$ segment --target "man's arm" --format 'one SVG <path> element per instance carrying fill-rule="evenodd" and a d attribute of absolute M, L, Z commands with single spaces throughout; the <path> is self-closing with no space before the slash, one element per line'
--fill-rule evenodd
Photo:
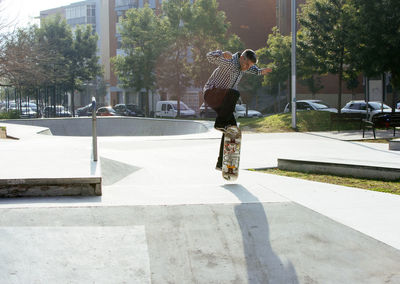
<path fill-rule="evenodd" d="M 214 51 L 208 52 L 206 56 L 209 62 L 215 64 L 220 65 L 226 63 L 228 63 L 232 58 L 232 54 L 228 51 L 222 52 L 221 50 L 218 50 Z"/>
<path fill-rule="evenodd" d="M 265 75 L 273 71 L 272 70 L 271 68 L 265 68 L 261 69 L 259 68 L 255 65 L 253 65 L 253 66 L 249 68 L 246 72 L 254 75 Z"/>
<path fill-rule="evenodd" d="M 272 70 L 271 68 L 264 68 L 262 69 L 261 70 L 261 75 L 265 75 L 273 71 Z"/>

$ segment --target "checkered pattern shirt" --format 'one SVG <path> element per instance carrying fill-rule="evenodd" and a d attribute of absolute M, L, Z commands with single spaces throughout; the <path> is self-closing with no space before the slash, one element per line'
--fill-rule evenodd
<path fill-rule="evenodd" d="M 239 59 L 241 54 L 236 52 L 232 57 L 232 59 L 226 59 L 222 56 L 223 52 L 219 50 L 207 53 L 207 59 L 212 63 L 218 65 L 208 80 L 204 87 L 203 91 L 214 88 L 231 89 L 237 90 L 239 83 L 244 73 L 248 73 L 256 75 L 261 75 L 261 70 L 255 65 L 245 71 L 241 71 Z"/>

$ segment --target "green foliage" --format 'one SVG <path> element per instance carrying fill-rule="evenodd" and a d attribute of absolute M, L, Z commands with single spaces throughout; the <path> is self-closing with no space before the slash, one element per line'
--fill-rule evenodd
<path fill-rule="evenodd" d="M 286 81 L 289 77 L 291 68 L 291 37 L 282 35 L 277 27 L 273 27 L 272 34 L 268 35 L 267 46 L 256 51 L 259 59 L 260 66 L 266 66 L 272 69 L 272 72 L 265 76 L 263 83 L 265 85 L 273 86 Z"/>
<path fill-rule="evenodd" d="M 47 62 L 43 65 L 43 69 L 49 74 L 51 74 L 51 84 L 57 86 L 62 86 L 69 89 L 72 94 L 84 83 L 93 79 L 97 76 L 101 74 L 101 68 L 98 62 L 98 56 L 96 55 L 97 47 L 97 35 L 93 35 L 92 26 L 81 27 L 77 27 L 73 35 L 71 29 L 64 19 L 58 15 L 44 20 L 42 27 L 37 30 L 37 37 L 40 44 L 45 47 L 52 60 Z M 74 96 L 72 96 L 72 110 L 74 113 Z"/>
<path fill-rule="evenodd" d="M 163 3 L 163 12 L 168 23 L 168 28 L 167 32 L 169 45 L 165 52 L 161 55 L 157 71 L 158 79 L 157 77 L 158 86 L 165 91 L 177 98 L 178 106 L 185 92 L 185 91 L 191 84 L 191 73 L 188 53 L 190 42 L 190 23 L 192 16 L 191 5 L 189 0 L 171 0 Z M 180 108 L 178 108 L 178 117 L 180 114 Z"/>
<path fill-rule="evenodd" d="M 240 119 L 241 127 L 253 130 L 259 132 L 290 132 L 294 130 L 291 127 L 291 113 L 284 113 L 256 119 Z M 320 111 L 302 111 L 297 113 L 297 122 L 298 130 L 303 132 L 308 131 L 327 131 L 331 130 L 330 112 Z"/>
<path fill-rule="evenodd" d="M 224 50 L 232 51 L 233 52 L 242 51 L 246 48 L 243 41 L 242 41 L 238 35 L 234 34 L 232 34 L 228 39 L 224 45 Z"/>
<path fill-rule="evenodd" d="M 46 51 L 38 42 L 36 37 L 37 27 L 35 26 L 24 28 L 20 28 L 13 32 L 7 35 L 2 35 L 2 39 L 3 43 L 1 47 L 0 60 L 0 76 L 2 77 L 3 83 L 16 86 L 27 86 L 39 84 L 49 79 L 48 75 L 42 67 L 45 62 L 49 62 L 51 60 L 51 56 Z"/>
<path fill-rule="evenodd" d="M 352 63 L 364 72 L 368 76 L 380 75 L 384 72 L 391 72 L 392 76 L 392 86 L 395 88 L 400 88 L 400 54 L 399 50 L 400 42 L 400 4 L 398 0 L 386 0 L 382 1 L 364 0 L 351 0 L 353 16 L 352 22 L 353 34 L 352 43 L 350 50 L 355 57 Z"/>
<path fill-rule="evenodd" d="M 339 75 L 338 98 L 338 103 L 337 108 L 341 110 L 342 79 L 345 65 L 351 62 L 351 54 L 349 50 L 351 43 L 352 36 L 351 29 L 352 9 L 347 0 L 311 0 L 302 6 L 302 11 L 298 18 L 301 25 L 301 32 L 304 38 L 304 44 L 311 53 L 312 51 L 312 57 L 316 59 L 319 64 L 323 65 L 322 70 L 326 70 L 331 73 Z"/>
<path fill-rule="evenodd" d="M 16 110 L 11 110 L 7 112 L 0 112 L 0 119 L 19 119 L 20 117 L 20 112 Z"/>
<path fill-rule="evenodd" d="M 121 27 L 119 31 L 122 37 L 122 48 L 125 52 L 125 56 L 119 55 L 112 59 L 113 66 L 122 84 L 126 88 L 131 88 L 137 90 L 146 89 L 145 103 L 146 109 L 146 114 L 149 115 L 149 106 L 148 95 L 150 91 L 156 89 L 156 81 L 155 70 L 162 52 L 167 48 L 169 43 L 168 24 L 164 19 L 156 16 L 153 10 L 146 5 L 143 9 L 131 9 L 126 13 L 126 17 L 121 20 Z"/>
<path fill-rule="evenodd" d="M 91 80 L 95 78 L 95 76 L 100 75 L 102 71 L 101 67 L 98 63 L 99 58 L 96 54 L 98 37 L 97 34 L 93 34 L 92 25 L 88 25 L 86 26 L 78 26 L 75 31 L 73 44 L 72 45 L 72 55 L 70 59 L 71 60 L 70 79 L 73 83 L 74 79 L 78 85 Z"/>
<path fill-rule="evenodd" d="M 230 24 L 226 20 L 225 12 L 218 10 L 218 4 L 216 0 L 197 0 L 191 7 L 191 17 L 189 20 L 190 46 L 193 60 L 193 64 L 189 65 L 191 76 L 195 86 L 202 87 L 215 67 L 207 61 L 205 54 L 211 50 L 221 49 L 235 51 L 238 45 L 243 44 L 238 37 L 233 35 L 227 40 L 225 36 Z"/>
<path fill-rule="evenodd" d="M 68 69 L 72 66 L 69 57 L 73 54 L 72 50 L 73 46 L 73 39 L 72 32 L 65 19 L 62 19 L 58 14 L 57 16 L 51 17 L 43 21 L 41 28 L 37 30 L 37 38 L 41 46 L 45 46 L 48 53 L 52 60 L 44 63 L 42 66 L 46 73 L 50 75 L 50 84 L 67 84 L 69 75 Z"/>
<path fill-rule="evenodd" d="M 300 84 L 307 86 L 312 95 L 314 99 L 316 93 L 322 89 L 323 89 L 324 86 L 321 83 L 321 77 L 311 74 L 301 80 L 300 79 Z"/>
<path fill-rule="evenodd" d="M 375 191 L 391 193 L 400 195 L 400 185 L 399 180 L 395 181 L 391 181 L 368 179 L 362 178 L 346 177 L 321 174 L 305 173 L 292 171 L 288 171 L 277 169 L 268 169 L 261 171 L 269 174 L 273 174 L 314 181 L 327 183 L 350 187 L 354 187 L 364 189 Z"/>

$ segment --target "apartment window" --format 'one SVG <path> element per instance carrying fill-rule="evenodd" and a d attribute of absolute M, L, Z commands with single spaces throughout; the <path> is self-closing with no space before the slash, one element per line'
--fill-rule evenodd
<path fill-rule="evenodd" d="M 138 1 L 136 0 L 116 0 L 116 7 L 127 6 L 134 6 L 135 2 L 137 7 L 137 3 Z"/>
<path fill-rule="evenodd" d="M 87 17 L 93 17 L 97 16 L 95 14 L 95 10 L 96 6 L 94 5 L 88 5 L 87 8 Z"/>
<path fill-rule="evenodd" d="M 149 0 L 149 7 L 155 9 L 156 7 L 156 0 Z"/>
<path fill-rule="evenodd" d="M 86 17 L 86 6 L 74 6 L 76 7 L 67 8 L 66 11 L 66 18 L 69 19 L 84 17 Z"/>

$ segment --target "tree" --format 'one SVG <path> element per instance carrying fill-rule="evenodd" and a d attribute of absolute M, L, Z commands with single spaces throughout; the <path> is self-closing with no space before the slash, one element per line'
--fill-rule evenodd
<path fill-rule="evenodd" d="M 2 37 L 4 41 L 0 48 L 0 76 L 2 79 L 2 84 L 18 86 L 29 86 L 41 84 L 48 78 L 48 74 L 42 69 L 43 64 L 51 60 L 44 47 L 40 46 L 35 36 L 37 29 L 36 25 L 22 29 L 18 29 L 12 33 Z"/>
<path fill-rule="evenodd" d="M 165 50 L 168 45 L 167 30 L 167 22 L 154 14 L 153 10 L 146 5 L 143 9 L 134 9 L 128 10 L 125 17 L 121 22 L 122 49 L 125 51 L 126 55 L 119 55 L 113 59 L 114 67 L 119 78 L 125 88 L 132 88 L 139 92 L 145 88 L 145 110 L 147 117 L 149 114 L 149 95 L 150 91 L 154 91 L 156 87 L 156 81 L 155 70 L 161 53 Z"/>
<path fill-rule="evenodd" d="M 227 50 L 232 52 L 243 51 L 245 50 L 245 46 L 243 41 L 240 38 L 240 37 L 235 34 L 232 34 L 227 40 L 224 45 L 224 50 Z"/>
<path fill-rule="evenodd" d="M 350 7 L 347 0 L 311 0 L 302 6 L 302 11 L 299 17 L 302 32 L 308 42 L 308 47 L 315 57 L 320 63 L 325 65 L 326 70 L 330 73 L 337 74 L 339 78 L 338 95 L 338 100 L 337 107 L 340 113 L 341 108 L 342 86 L 344 66 L 351 61 L 349 51 L 352 34 L 350 33 L 351 29 L 351 20 L 352 16 Z"/>
<path fill-rule="evenodd" d="M 99 64 L 99 59 L 96 53 L 97 49 L 97 44 L 98 38 L 97 34 L 93 34 L 92 25 L 87 25 L 85 26 L 78 26 L 75 31 L 70 60 L 69 81 L 69 85 L 71 88 L 72 94 L 72 110 L 74 115 L 75 104 L 74 103 L 74 90 L 81 90 L 82 84 L 86 82 L 86 83 L 96 78 L 96 76 L 101 74 L 102 70 L 101 66 Z"/>
<path fill-rule="evenodd" d="M 253 100 L 254 97 L 258 98 L 257 97 L 257 91 L 262 87 L 262 83 L 263 79 L 261 76 L 256 76 L 248 74 L 244 74 L 243 78 L 239 87 L 241 97 L 243 101 L 246 105 L 246 118 L 248 114 L 249 103 Z"/>
<path fill-rule="evenodd" d="M 64 85 L 68 83 L 68 74 L 71 67 L 71 63 L 70 59 L 73 54 L 72 50 L 73 46 L 73 36 L 70 28 L 64 20 L 58 15 L 57 16 L 51 17 L 43 21 L 42 26 L 38 29 L 36 34 L 38 41 L 41 46 L 46 47 L 46 51 L 53 60 L 45 62 L 42 67 L 49 76 L 49 83 L 54 86 L 59 85 Z"/>
<path fill-rule="evenodd" d="M 319 75 L 327 73 L 326 68 L 324 63 L 319 61 L 309 45 L 311 41 L 307 39 L 302 30 L 300 29 L 297 34 L 297 72 L 299 78 L 300 76 L 300 84 L 307 86 L 312 95 L 312 98 L 315 99 L 316 93 L 322 89 L 323 89 L 323 85 L 321 83 L 321 78 Z"/>
<path fill-rule="evenodd" d="M 392 105 L 394 111 L 396 96 L 396 90 L 400 88 L 400 55 L 399 51 L 400 41 L 400 3 L 396 0 L 375 1 L 371 0 L 352 0 L 350 6 L 354 15 L 352 23 L 353 31 L 352 45 L 350 46 L 350 50 L 354 56 L 353 64 L 363 71 L 365 75 L 369 77 L 381 74 L 385 72 L 391 72 L 391 83 L 393 90 L 393 100 Z"/>
<path fill-rule="evenodd" d="M 47 46 L 47 52 L 52 56 L 52 61 L 45 64 L 44 69 L 54 76 L 51 81 L 55 88 L 58 86 L 63 88 L 67 88 L 71 91 L 72 111 L 74 116 L 74 93 L 81 88 L 82 84 L 91 80 L 101 73 L 101 68 L 98 62 L 98 56 L 96 55 L 97 47 L 97 35 L 93 35 L 92 28 L 90 25 L 83 27 L 77 27 L 74 35 L 64 19 L 58 15 L 48 19 L 43 22 L 43 26 L 38 31 L 38 39 L 42 46 Z"/>
<path fill-rule="evenodd" d="M 177 115 L 180 116 L 180 102 L 185 91 L 191 84 L 191 76 L 189 58 L 190 34 L 189 30 L 192 14 L 190 0 L 170 0 L 163 3 L 163 12 L 167 19 L 168 23 L 168 29 L 169 45 L 166 51 L 162 54 L 157 74 L 159 86 L 171 93 L 176 97 L 178 106 L 178 111 Z"/>
<path fill-rule="evenodd" d="M 193 80 L 194 86 L 201 87 L 205 84 L 214 67 L 208 61 L 206 57 L 206 53 L 212 50 L 221 49 L 227 43 L 226 33 L 230 24 L 226 21 L 226 17 L 223 11 L 218 10 L 218 4 L 216 0 L 196 0 L 191 8 L 191 16 L 189 24 L 190 40 L 191 56 L 194 62 L 190 65 L 191 73 L 191 77 Z M 236 36 L 231 39 L 229 43 L 233 45 L 238 43 L 239 38 Z M 228 46 L 228 50 L 234 51 L 237 49 L 231 50 Z"/>
<path fill-rule="evenodd" d="M 260 63 L 260 67 L 266 66 L 272 69 L 268 76 L 264 76 L 263 85 L 267 85 L 273 88 L 277 89 L 276 87 L 279 85 L 283 87 L 285 82 L 287 81 L 290 75 L 291 67 L 291 40 L 290 36 L 286 36 L 282 35 L 277 27 L 273 27 L 272 34 L 268 35 L 267 46 L 256 51 Z M 290 102 L 290 99 L 287 100 Z"/>

